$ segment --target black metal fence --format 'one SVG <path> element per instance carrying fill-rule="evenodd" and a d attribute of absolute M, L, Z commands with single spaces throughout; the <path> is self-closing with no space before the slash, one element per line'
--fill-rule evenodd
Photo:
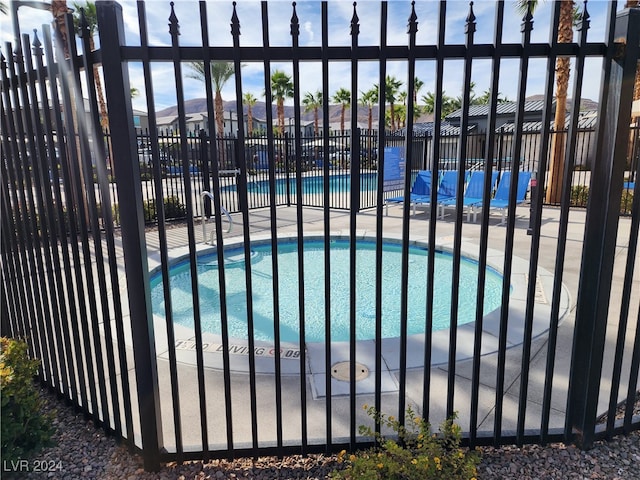
<path fill-rule="evenodd" d="M 329 207 L 335 209 L 349 209 L 349 204 L 344 194 L 351 189 L 350 170 L 350 132 L 332 132 L 329 137 L 329 147 L 325 153 L 322 148 L 323 138 L 319 136 L 301 137 L 301 168 L 304 175 L 302 201 L 303 206 L 322 207 L 324 199 L 321 194 L 324 159 L 329 162 L 331 179 L 330 186 Z M 177 132 L 161 130 L 155 134 L 158 146 L 166 220 L 184 219 L 186 215 L 186 201 L 182 181 L 181 139 Z M 269 205 L 269 155 L 266 136 L 246 139 L 243 151 L 247 167 L 248 209 L 264 208 Z M 211 161 L 208 157 L 210 138 L 201 130 L 186 133 L 187 156 L 194 194 L 194 215 L 201 218 L 203 211 L 202 192 L 211 190 Z M 571 179 L 571 206 L 587 207 L 591 171 L 593 167 L 597 132 L 592 127 L 577 130 L 574 170 Z M 356 130 L 360 148 L 359 192 L 361 209 L 376 208 L 378 132 Z M 296 204 L 295 177 L 296 166 L 295 137 L 286 136 L 274 136 L 277 183 L 276 205 Z M 223 171 L 219 176 L 221 202 L 230 213 L 240 212 L 236 179 L 240 171 L 240 163 L 237 158 L 240 151 L 236 136 L 225 136 L 216 140 L 222 153 L 220 164 Z M 136 136 L 146 224 L 157 222 L 155 207 L 155 179 L 153 173 L 152 137 L 148 131 L 136 130 Z M 542 131 L 528 131 L 522 133 L 522 156 L 520 169 L 537 173 L 541 146 Z M 472 132 L 467 137 L 465 169 L 470 171 L 483 169 L 486 147 L 486 132 Z M 498 171 L 509 171 L 511 167 L 510 153 L 513 147 L 513 130 L 502 127 L 496 132 L 494 168 Z M 432 169 L 433 135 L 417 135 L 413 138 L 414 152 L 411 171 Z M 459 135 L 447 133 L 440 136 L 440 152 L 439 170 L 456 170 Z M 634 185 L 640 149 L 637 126 L 632 126 L 625 178 L 626 185 Z M 633 188 L 626 188 L 621 201 L 620 214 L 630 214 L 633 197 Z M 405 137 L 386 131 L 386 145 L 404 145 Z M 552 131 L 549 135 L 547 164 L 551 158 L 550 147 L 556 134 L 566 139 L 567 130 L 557 134 Z M 110 176 L 113 204 L 118 205 L 114 176 Z M 386 190 L 385 198 L 401 195 L 401 190 Z M 205 197 L 204 202 L 207 206 L 206 216 L 210 216 L 210 198 Z M 543 196 L 542 202 L 553 205 Z M 108 133 L 105 141 L 111 142 Z"/>
<path fill-rule="evenodd" d="M 328 45 L 329 3 L 320 4 L 321 47 L 299 45 L 300 18 L 293 5 L 290 47 L 269 46 L 269 5 L 261 3 L 263 42 L 260 47 L 240 46 L 240 20 L 234 4 L 231 25 L 233 48 L 209 44 L 207 3 L 199 3 L 202 45 L 184 47 L 179 44 L 179 22 L 173 4 L 167 9 L 171 47 L 149 45 L 145 3 L 138 2 L 139 46 L 125 45 L 122 9 L 115 1 L 97 3 L 101 49 L 90 53 L 88 25 L 81 23 L 81 52 L 45 27 L 38 36 L 22 36 L 20 51 L 7 43 L 2 54 L 1 270 L 2 334 L 26 338 L 33 356 L 41 359 L 40 378 L 103 427 L 142 452 L 147 469 L 156 469 L 161 461 L 246 455 L 327 452 L 366 445 L 370 440 L 356 434 L 358 424 L 370 422 L 360 410 L 363 402 L 402 418 L 409 405 L 434 424 L 458 411 L 467 445 L 576 442 L 587 448 L 597 439 L 640 428 L 633 411 L 640 361 L 640 306 L 632 291 L 638 268 L 637 248 L 639 220 L 637 129 L 630 129 L 632 88 L 640 43 L 640 11 L 608 7 L 605 42 L 588 42 L 589 19 L 584 8 L 576 42 L 567 45 L 556 42 L 561 2 L 554 3 L 548 43 L 531 42 L 532 12 L 524 16 L 520 44 L 502 43 L 505 4 L 497 2 L 493 43 L 475 44 L 475 17 L 471 6 L 465 28 L 465 45 L 448 45 L 444 39 L 447 3 L 439 3 L 437 44 L 416 44 L 418 17 L 410 4 L 407 46 L 387 45 L 388 4 L 380 5 L 380 45 L 359 46 L 359 21 L 354 4 L 350 47 Z M 462 123 L 455 143 L 441 134 L 440 105 L 436 103 L 432 138 L 413 136 L 413 98 L 407 97 L 406 137 L 359 131 L 353 108 L 347 133 L 330 134 L 328 105 L 322 106 L 322 138 L 276 137 L 269 108 L 265 139 L 248 138 L 241 121 L 234 139 L 216 137 L 210 69 L 213 60 L 234 63 L 237 111 L 241 111 L 243 62 L 258 62 L 264 71 L 266 102 L 274 99 L 269 76 L 276 61 L 291 64 L 296 126 L 301 125 L 300 63 L 308 60 L 322 62 L 323 98 L 329 98 L 329 64 L 349 61 L 354 105 L 360 63 L 378 61 L 379 98 L 384 98 L 388 61 L 405 61 L 408 92 L 414 89 L 416 61 L 433 60 L 436 92 L 442 92 L 445 60 L 463 60 Z M 567 131 L 561 201 L 552 209 L 542 208 L 553 133 L 548 128 L 534 134 L 524 130 L 524 100 L 530 60 L 541 57 L 546 63 L 543 125 L 551 125 L 555 60 L 562 55 L 573 58 L 572 113 Z M 182 63 L 203 61 L 211 139 L 187 133 Z M 151 62 L 167 64 L 173 70 L 178 111 L 178 134 L 160 133 L 156 119 Z M 474 135 L 467 127 L 473 64 L 478 58 L 492 61 L 487 133 Z M 603 77 L 596 128 L 586 133 L 578 129 L 578 109 L 587 56 L 601 59 Z M 501 60 L 519 61 L 517 108 L 511 133 L 495 129 Z M 167 221 L 178 216 L 190 219 L 224 208 L 235 214 L 236 236 L 226 236 L 222 215 L 212 215 L 214 250 L 206 258 L 193 220 L 172 232 Z M 135 131 L 127 62 L 142 64 L 149 117 L 149 133 Z M 431 170 L 430 193 L 419 200 L 425 213 L 411 216 L 412 203 L 403 201 L 400 215 L 384 216 L 384 202 L 391 194 L 409 199 L 416 170 Z M 463 221 L 466 170 L 484 172 L 479 224 Z M 493 171 L 511 171 L 503 228 L 490 217 Z M 438 177 L 441 170 L 457 170 L 455 214 L 439 219 Z M 408 169 L 400 189 L 385 192 L 383 173 L 391 161 L 390 146 L 401 146 Z M 111 138 L 102 135 L 93 66 L 103 69 Z M 335 288 L 334 228 L 339 228 L 346 247 L 344 285 Z M 523 220 L 517 194 L 520 172 L 537 172 Z M 259 253 L 266 247 L 294 252 L 293 283 L 285 283 L 285 261 Z M 399 282 L 396 313 L 383 313 L 383 286 L 391 278 Z M 336 340 L 337 297 L 347 306 L 345 337 Z M 485 312 L 486 293 L 495 270 L 499 272 L 495 309 Z M 589 187 L 587 210 L 571 210 L 575 187 Z M 436 331 L 434 301 L 450 297 L 444 308 L 448 328 Z M 476 265 L 472 292 L 463 291 L 463 265 Z M 320 263 L 310 264 L 305 255 L 307 236 L 313 236 Z M 388 248 L 400 255 L 395 273 L 383 271 Z M 425 284 L 415 292 L 412 270 L 423 263 Z M 442 252 L 451 261 L 448 283 L 436 263 Z M 319 310 L 320 339 L 310 340 L 313 310 Z M 358 297 L 368 287 L 358 274 L 368 269 L 371 297 Z M 414 296 L 426 300 L 421 314 L 412 313 Z M 323 292 L 315 308 L 306 303 L 314 289 Z M 205 285 L 199 278 L 205 269 L 214 272 L 213 282 Z M 261 296 L 270 300 L 267 313 L 256 308 Z M 368 261 L 357 255 L 360 249 L 374 252 Z M 422 324 L 418 334 L 410 330 L 410 320 Z M 372 241 L 362 246 L 363 227 Z M 606 424 L 597 425 L 601 413 L 607 413 Z M 240 271 L 239 287 L 229 279 Z M 459 307 L 466 296 L 475 305 Z M 387 322 L 396 333 L 382 333 Z M 240 330 L 233 316 L 241 311 Z M 91 108 L 82 114 L 85 96 Z M 284 230 L 283 215 L 293 222 Z M 624 418 L 615 419 L 619 404 Z M 584 178 L 578 165 L 588 165 Z M 444 283 L 446 296 L 435 288 Z"/>

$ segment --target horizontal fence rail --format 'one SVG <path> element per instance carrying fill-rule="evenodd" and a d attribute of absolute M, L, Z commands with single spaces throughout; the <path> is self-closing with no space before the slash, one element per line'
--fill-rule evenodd
<path fill-rule="evenodd" d="M 532 42 L 535 10 L 516 15 L 503 1 L 492 5 L 495 21 L 489 42 L 477 43 L 487 13 L 470 3 L 466 21 L 452 25 L 449 4 L 404 4 L 406 45 L 389 45 L 396 4 L 379 4 L 379 44 L 367 45 L 361 27 L 362 6 L 350 5 L 341 27 L 349 38 L 343 46 L 333 43 L 334 5 L 243 5 L 200 2 L 196 17 L 182 3 L 154 4 L 170 22 L 162 40 L 152 28 L 155 14 L 138 1 L 136 42 L 127 45 L 122 5 L 106 0 L 96 5 L 100 49 L 92 51 L 90 27 L 80 11 L 76 38 L 72 14 L 66 15 L 68 41 L 47 26 L 1 48 L 0 299 L 3 335 L 27 339 L 30 355 L 41 360 L 39 378 L 101 426 L 143 454 L 146 469 L 154 470 L 164 461 L 353 450 L 373 443 L 358 433 L 360 424 L 390 434 L 365 413 L 369 406 L 404 423 L 408 407 L 434 425 L 457 413 L 466 446 L 575 441 L 587 449 L 594 441 L 640 428 L 634 409 L 640 366 L 640 306 L 637 294 L 638 260 L 640 141 L 630 109 L 639 42 L 640 10 L 618 10 L 614 1 L 598 17 L 606 30 L 604 41 L 590 42 L 590 13 L 582 4 L 574 39 L 558 41 L 562 1 L 551 5 L 548 42 Z M 330 123 L 331 71 L 339 65 L 347 87 L 343 105 L 357 106 L 366 82 L 374 84 L 377 126 L 362 129 L 357 108 L 342 109 L 340 130 Z M 221 73 L 235 93 L 235 112 L 244 112 L 243 97 L 257 81 L 268 106 L 261 132 L 249 131 L 249 119 L 226 117 L 218 87 Z M 418 69 L 428 64 L 435 96 L 432 122 L 417 122 Z M 187 81 L 197 71 L 206 100 L 199 125 L 187 122 Z M 585 77 L 595 75 L 590 60 L 598 60 L 602 83 L 596 111 L 580 112 Z M 556 72 L 565 59 L 572 61 L 566 115 L 557 121 Z M 462 87 L 457 114 L 443 115 L 445 82 L 453 61 Z M 481 128 L 471 116 L 479 67 L 490 65 Z M 131 78 L 137 70 L 146 102 L 148 128 L 134 122 Z M 535 121 L 531 122 L 527 86 L 536 68 L 542 71 L 544 93 Z M 320 102 L 310 108 L 303 73 L 310 62 L 318 66 Z M 171 128 L 153 101 L 168 86 L 177 107 Z M 501 122 L 504 107 L 498 87 L 505 81 L 518 85 L 508 123 Z M 222 11 L 228 11 L 230 31 L 226 43 L 211 27 Z M 299 27 L 309 20 L 320 34 L 320 45 L 307 45 Z M 417 32 L 428 15 L 436 26 L 432 43 L 422 44 Z M 505 22 L 520 21 L 519 42 L 504 43 Z M 260 46 L 244 45 L 241 33 L 260 24 Z M 287 45 L 275 44 L 274 22 L 287 24 Z M 199 31 L 197 45 L 181 43 L 181 27 Z M 461 44 L 446 43 L 445 27 L 459 30 Z M 317 121 L 304 128 L 302 114 L 315 109 Z M 295 112 L 284 124 L 284 102 Z M 395 81 L 407 87 L 402 101 Z"/>

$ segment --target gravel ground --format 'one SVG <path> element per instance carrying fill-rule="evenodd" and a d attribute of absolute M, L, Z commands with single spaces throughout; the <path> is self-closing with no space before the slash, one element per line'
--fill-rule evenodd
<path fill-rule="evenodd" d="M 147 480 L 246 479 L 323 479 L 339 466 L 334 457 L 315 455 L 306 457 L 294 456 L 281 459 L 264 457 L 255 462 L 250 459 L 241 459 L 234 461 L 191 462 L 180 465 L 173 463 L 163 465 L 160 472 L 152 473 L 144 471 L 141 457 L 130 453 L 79 414 L 63 404 L 48 392 L 44 392 L 45 409 L 58 411 L 54 423 L 57 429 L 54 439 L 55 445 L 40 452 L 17 472 L 9 473 L 11 466 L 3 464 L 2 478 L 35 479 L 41 478 L 70 480 L 79 479 Z M 554 444 L 543 447 L 530 445 L 522 447 L 482 448 L 482 461 L 478 470 L 478 479 L 500 478 L 505 479 L 618 479 L 623 480 L 640 479 L 640 430 L 626 436 L 620 436 L 609 442 L 597 442 L 592 450 L 584 452 L 572 446 Z M 36 467 L 53 468 L 50 472 L 26 472 Z M 635 411 L 640 414 L 640 400 L 637 400 Z"/>

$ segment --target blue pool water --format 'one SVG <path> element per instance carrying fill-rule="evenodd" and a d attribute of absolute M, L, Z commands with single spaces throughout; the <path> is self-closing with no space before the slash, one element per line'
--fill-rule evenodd
<path fill-rule="evenodd" d="M 325 340 L 324 242 L 315 240 L 304 242 L 304 298 L 306 342 L 321 342 Z M 279 307 L 281 340 L 287 342 L 299 343 L 299 303 L 297 243 L 293 241 L 281 241 L 278 247 Z M 272 254 L 270 244 L 252 245 L 251 261 L 255 339 L 272 341 L 274 337 L 274 322 Z M 348 341 L 350 317 L 349 290 L 350 266 L 348 241 L 336 240 L 331 243 L 331 276 L 330 299 L 331 341 Z M 356 264 L 356 306 L 357 340 L 375 339 L 375 243 L 361 240 L 357 245 Z M 391 338 L 400 336 L 401 284 L 401 245 L 384 243 L 382 265 L 382 338 Z M 224 270 L 225 276 L 229 334 L 233 338 L 246 339 L 248 335 L 245 266 L 243 249 L 225 251 L 227 262 Z M 408 308 L 408 335 L 425 332 L 427 249 L 411 246 L 409 255 Z M 216 255 L 199 256 L 198 275 L 202 328 L 204 332 L 221 333 L 219 280 Z M 449 328 L 452 268 L 452 255 L 438 251 L 436 255 L 435 269 L 433 330 Z M 174 323 L 193 328 L 193 304 L 189 264 L 185 261 L 172 266 L 170 270 L 170 283 Z M 463 258 L 460 271 L 459 324 L 473 322 L 475 318 L 478 265 L 475 261 Z M 487 269 L 484 315 L 499 307 L 501 300 L 502 276 L 492 269 Z M 154 314 L 165 316 L 165 306 L 161 274 L 152 276 L 151 286 Z"/>
<path fill-rule="evenodd" d="M 324 176 L 318 175 L 302 177 L 302 188 L 303 194 L 319 194 L 324 192 Z M 329 190 L 332 192 L 347 192 L 351 190 L 351 176 L 347 174 L 329 176 Z M 280 178 L 276 179 L 276 194 L 286 194 L 288 183 L 290 194 L 297 194 L 296 176 L 292 174 L 289 178 Z M 247 189 L 249 193 L 261 193 L 268 194 L 270 190 L 269 180 L 256 180 L 250 177 L 247 184 Z M 360 175 L 360 191 L 375 191 L 377 187 L 377 173 L 365 173 Z M 225 189 L 232 191 L 236 191 L 236 185 L 226 186 Z"/>

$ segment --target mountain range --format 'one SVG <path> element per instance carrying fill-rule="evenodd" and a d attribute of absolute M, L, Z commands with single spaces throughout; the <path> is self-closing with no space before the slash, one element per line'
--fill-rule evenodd
<path fill-rule="evenodd" d="M 207 98 L 198 98 L 194 99 L 186 100 L 184 106 L 186 114 L 207 112 Z M 252 114 L 254 118 L 262 120 L 266 119 L 267 106 L 265 102 L 257 102 L 252 108 Z M 340 122 L 341 110 L 341 105 L 329 105 L 329 123 Z M 156 112 L 157 117 L 164 117 L 173 116 L 178 114 L 177 106 L 172 106 Z M 368 121 L 368 108 L 363 106 L 358 106 L 358 122 L 365 123 Z M 304 109 L 301 113 L 301 122 L 310 122 L 314 120 L 314 111 L 304 112 Z M 236 112 L 236 101 L 223 101 L 224 111 Z M 284 114 L 285 118 L 293 118 L 295 110 L 293 106 L 284 105 Z M 375 123 L 378 113 L 378 107 L 374 106 L 372 110 L 373 120 Z M 350 122 L 350 108 L 345 109 L 345 122 Z M 274 104 L 272 107 L 273 120 L 277 119 L 276 105 Z M 318 111 L 320 122 L 322 121 L 322 109 Z M 243 113 L 247 114 L 247 108 L 245 105 Z"/>
<path fill-rule="evenodd" d="M 207 98 L 199 98 L 186 100 L 184 105 L 186 114 L 190 114 L 207 112 Z M 265 102 L 257 102 L 252 108 L 252 114 L 255 119 L 266 120 L 266 112 L 267 106 Z M 329 123 L 336 123 L 340 122 L 341 110 L 341 105 L 329 105 Z M 581 99 L 580 110 L 597 110 L 598 103 L 590 99 Z M 162 117 L 173 116 L 178 114 L 177 106 L 172 106 L 156 112 L 157 117 Z M 358 122 L 364 124 L 368 121 L 368 108 L 363 106 L 358 106 Z M 301 113 L 301 122 L 310 122 L 314 120 L 314 111 L 304 112 L 304 109 Z M 236 112 L 236 101 L 223 101 L 224 111 Z M 295 110 L 293 106 L 284 105 L 284 114 L 285 118 L 293 118 Z M 528 101 L 544 100 L 544 95 L 533 95 L 525 99 Z M 375 124 L 378 114 L 378 106 L 374 106 L 372 110 L 373 120 Z M 345 109 L 345 122 L 350 122 L 350 108 Z M 272 110 L 273 120 L 277 119 L 276 105 L 272 105 Z M 322 111 L 318 110 L 320 121 L 322 121 Z M 568 109 L 571 105 L 571 99 L 567 99 Z M 247 114 L 247 108 L 245 105 L 243 113 Z"/>

